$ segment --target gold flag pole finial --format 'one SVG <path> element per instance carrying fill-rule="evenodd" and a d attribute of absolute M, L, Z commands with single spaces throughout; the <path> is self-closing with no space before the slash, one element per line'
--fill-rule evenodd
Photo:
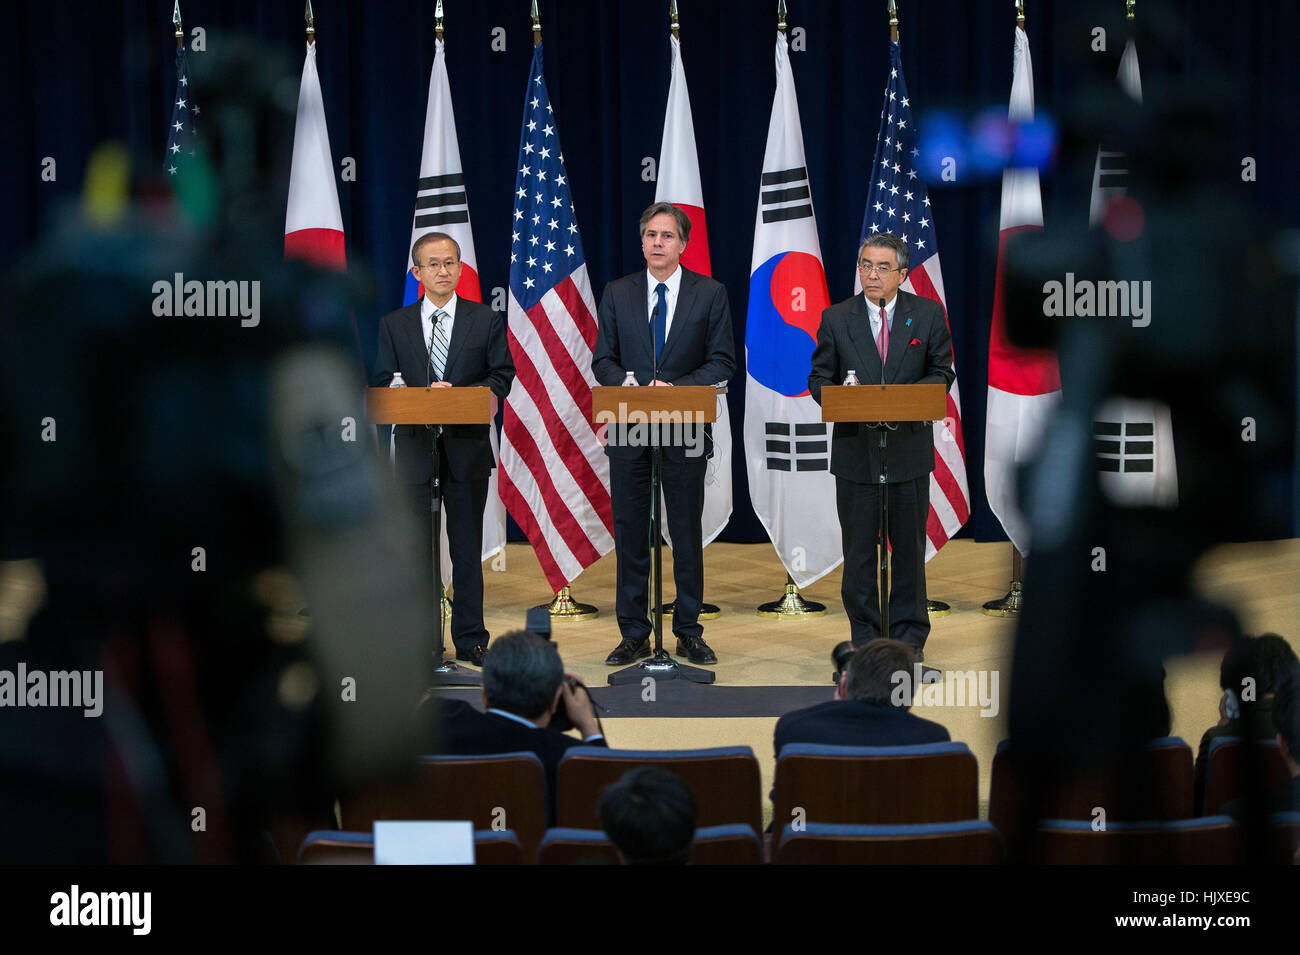
<path fill-rule="evenodd" d="M 889 0 L 887 5 L 889 17 L 890 37 L 892 43 L 898 43 L 899 39 L 898 27 L 899 23 L 896 0 Z"/>
<path fill-rule="evenodd" d="M 1126 0 L 1126 19 L 1131 21 L 1135 19 L 1135 12 L 1136 0 Z"/>
<path fill-rule="evenodd" d="M 679 21 L 677 0 L 671 0 L 670 5 L 670 30 L 674 37 L 679 37 Z"/>
<path fill-rule="evenodd" d="M 530 14 L 532 22 L 533 44 L 535 47 L 541 44 L 541 26 L 537 0 L 531 0 L 531 9 Z"/>
<path fill-rule="evenodd" d="M 437 0 L 435 11 L 435 33 L 437 40 L 444 40 L 444 13 L 443 0 Z"/>
<path fill-rule="evenodd" d="M 179 0 L 175 0 L 173 17 L 174 33 L 177 47 L 180 48 L 184 46 L 184 37 L 185 37 L 179 4 Z"/>
<path fill-rule="evenodd" d="M 1015 0 L 1016 19 L 1017 26 L 1023 30 L 1025 22 L 1024 0 Z"/>
<path fill-rule="evenodd" d="M 311 0 L 306 0 L 305 14 L 304 14 L 306 25 L 306 35 L 307 43 L 311 44 L 315 42 L 314 16 L 311 4 Z"/>
<path fill-rule="evenodd" d="M 777 10 L 778 14 L 778 23 L 777 25 L 778 31 L 784 34 L 787 29 L 787 24 L 786 20 L 787 14 L 787 8 L 785 0 L 778 0 Z"/>

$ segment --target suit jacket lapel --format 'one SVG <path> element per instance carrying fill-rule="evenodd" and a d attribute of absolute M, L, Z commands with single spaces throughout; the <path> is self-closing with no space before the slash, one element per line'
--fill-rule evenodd
<path fill-rule="evenodd" d="M 897 294 L 898 300 L 895 310 L 893 325 L 889 335 L 889 346 L 885 363 L 886 367 L 885 381 L 894 383 L 903 359 L 904 353 L 912 337 L 908 322 L 912 316 L 912 296 L 900 290 Z"/>
<path fill-rule="evenodd" d="M 423 386 L 428 384 L 428 349 L 423 332 L 421 314 L 422 302 L 417 302 L 408 308 L 408 313 L 405 323 L 409 345 L 417 359 L 421 371 L 420 376 L 426 380 L 408 382 L 408 384 Z"/>
<path fill-rule="evenodd" d="M 660 358 L 660 366 L 665 363 L 673 346 L 685 335 L 684 328 L 694 306 L 696 279 L 695 274 L 682 267 L 682 278 L 679 285 L 678 298 L 673 314 L 673 321 Z"/>
<path fill-rule="evenodd" d="M 644 352 L 648 357 L 647 363 L 653 370 L 654 364 L 654 346 L 653 329 L 649 321 L 650 309 L 648 302 L 648 289 L 646 273 L 644 269 L 637 276 L 632 292 L 637 298 L 627 310 L 627 315 L 639 317 L 638 327 L 633 329 L 630 341 L 634 343 L 636 350 Z M 630 369 L 635 362 L 625 357 L 625 363 Z M 639 384 L 649 385 L 648 381 Z"/>
<path fill-rule="evenodd" d="M 471 322 L 471 309 L 466 308 L 464 299 L 458 299 L 457 308 L 457 314 L 453 323 L 451 340 L 448 345 L 448 355 L 444 372 L 444 380 L 451 380 L 451 372 L 467 337 L 472 333 Z"/>
<path fill-rule="evenodd" d="M 850 334 L 858 351 L 858 366 L 855 370 L 862 371 L 858 376 L 860 383 L 879 383 L 881 379 L 881 366 L 878 349 L 871 331 L 870 316 L 864 295 L 860 293 L 855 299 L 855 305 L 849 319 Z"/>

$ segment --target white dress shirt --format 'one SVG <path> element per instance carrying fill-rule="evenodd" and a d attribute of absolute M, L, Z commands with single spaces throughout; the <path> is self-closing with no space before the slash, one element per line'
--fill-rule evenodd
<path fill-rule="evenodd" d="M 683 274 L 682 268 L 678 265 L 674 272 L 663 281 L 666 286 L 667 315 L 660 318 L 664 325 L 664 337 L 666 341 L 670 332 Z M 647 302 L 647 314 L 651 316 L 658 301 L 658 294 L 656 290 L 660 280 L 654 277 L 647 268 L 648 297 Z M 652 343 L 654 339 L 653 327 L 651 333 Z"/>

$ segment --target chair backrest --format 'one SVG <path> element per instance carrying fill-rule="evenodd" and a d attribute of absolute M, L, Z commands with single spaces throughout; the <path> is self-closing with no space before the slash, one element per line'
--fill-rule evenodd
<path fill-rule="evenodd" d="M 791 822 L 888 825 L 969 820 L 978 816 L 977 761 L 964 743 L 947 742 L 917 745 L 884 747 L 851 747 L 793 744 L 783 747 L 776 763 L 773 797 L 775 827 L 780 828 Z"/>
<path fill-rule="evenodd" d="M 774 862 L 785 865 L 988 865 L 1002 863 L 1004 850 L 1001 836 L 989 822 L 980 819 L 932 824 L 890 825 L 849 825 L 810 823 L 798 829 L 793 825 L 786 825 L 774 855 Z"/>
<path fill-rule="evenodd" d="M 1243 795 L 1245 788 L 1242 747 L 1244 743 L 1241 737 L 1217 737 L 1212 739 L 1208 750 L 1202 801 L 1204 813 L 1210 815 L 1217 813 L 1224 804 Z M 1275 739 L 1253 741 L 1260 749 L 1263 773 L 1262 792 L 1266 794 L 1285 787 L 1291 778 Z"/>
<path fill-rule="evenodd" d="M 1194 762 L 1191 748 L 1179 737 L 1162 737 L 1148 742 L 1136 776 L 1122 786 L 1112 772 L 1101 771 L 1068 781 L 1049 794 L 1039 813 L 1039 819 L 1093 820 L 1097 807 L 1104 809 L 1108 821 L 1154 820 L 1169 821 L 1185 819 L 1193 816 L 1193 790 Z M 1018 818 L 1026 794 L 1020 773 L 1036 771 L 1032 765 L 1021 769 L 1009 741 L 1003 740 L 997 747 L 991 769 L 989 820 L 1008 838 Z"/>
<path fill-rule="evenodd" d="M 633 768 L 647 766 L 662 768 L 682 778 L 694 791 L 697 810 L 697 828 L 737 823 L 750 825 L 756 832 L 762 829 L 760 770 L 757 759 L 748 745 L 694 750 L 611 750 L 592 747 L 571 748 L 560 761 L 557 773 L 557 825 L 569 828 L 590 828 L 598 826 L 596 811 L 601 792 Z"/>
<path fill-rule="evenodd" d="M 1037 835 L 1037 861 L 1044 864 L 1095 865 L 1135 864 L 1142 865 L 1234 865 L 1242 862 L 1242 842 L 1239 828 L 1228 815 L 1173 821 L 1109 822 L 1103 830 L 1095 830 L 1091 822 L 1080 820 L 1045 820 L 1039 828 Z"/>
<path fill-rule="evenodd" d="M 700 828 L 696 830 L 690 860 L 690 865 L 756 865 L 762 863 L 762 844 L 755 830 L 743 823 Z M 619 864 L 617 851 L 603 831 L 571 828 L 554 828 L 547 831 L 542 841 L 537 862 L 543 865 L 605 864 Z"/>
<path fill-rule="evenodd" d="M 546 827 L 545 772 L 539 757 L 529 752 L 482 756 L 420 756 L 411 782 L 378 786 L 339 801 L 342 828 L 364 831 L 372 828 L 374 820 L 471 820 L 476 830 L 493 830 L 504 826 L 514 831 L 523 848 L 525 859 L 532 860 Z"/>
<path fill-rule="evenodd" d="M 373 834 L 368 832 L 318 831 L 308 834 L 298 852 L 298 863 L 302 865 L 374 865 Z M 476 830 L 474 834 L 475 858 L 476 865 L 520 865 L 524 863 L 524 851 L 515 833 L 510 830 Z"/>

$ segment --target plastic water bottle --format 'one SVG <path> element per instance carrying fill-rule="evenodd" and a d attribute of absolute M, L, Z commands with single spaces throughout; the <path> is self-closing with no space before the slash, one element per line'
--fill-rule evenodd
<path fill-rule="evenodd" d="M 404 380 L 400 371 L 395 373 L 388 387 L 393 388 L 401 388 L 408 387 Z"/>
<path fill-rule="evenodd" d="M 843 383 L 844 386 L 856 386 L 860 384 L 855 372 L 855 370 L 849 369 Z"/>
<path fill-rule="evenodd" d="M 633 371 L 629 370 L 625 374 L 625 378 L 621 386 L 630 387 L 635 387 L 639 385 Z"/>

